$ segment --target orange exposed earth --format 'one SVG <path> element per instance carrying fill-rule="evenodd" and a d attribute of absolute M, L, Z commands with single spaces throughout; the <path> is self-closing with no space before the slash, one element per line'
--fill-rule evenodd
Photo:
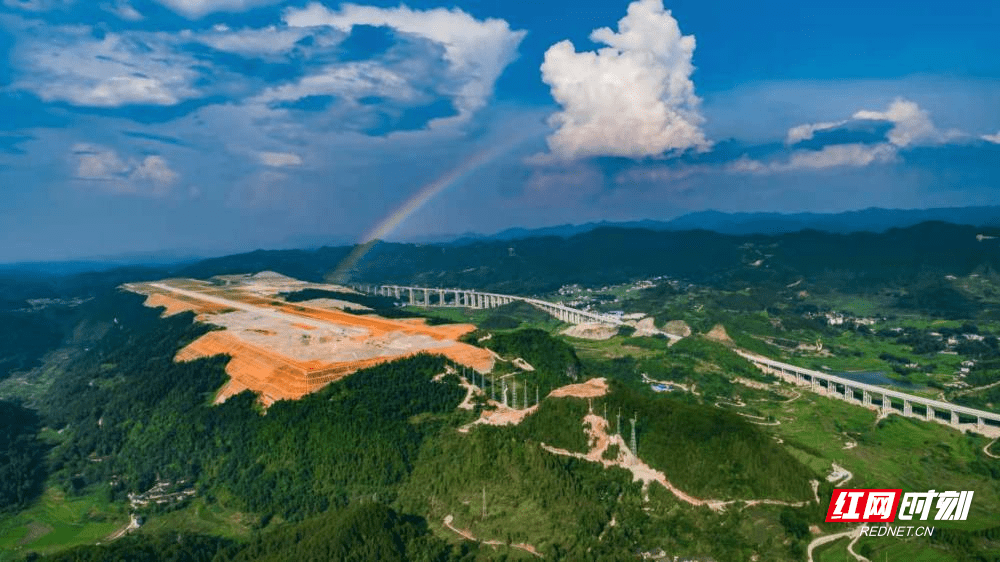
<path fill-rule="evenodd" d="M 207 333 L 178 352 L 174 360 L 185 361 L 222 354 L 232 356 L 225 370 L 231 379 L 218 391 L 216 404 L 248 389 L 258 394 L 262 403 L 267 406 L 278 400 L 298 398 L 361 369 L 423 352 L 443 355 L 455 362 L 483 372 L 491 371 L 495 357 L 488 351 L 455 340 L 476 327 L 468 324 L 429 326 L 419 319 L 389 319 L 371 315 L 361 316 L 307 302 L 288 303 L 276 295 L 308 288 L 347 291 L 344 287 L 306 283 L 272 273 L 263 274 L 217 278 L 211 282 L 183 279 L 124 285 L 125 289 L 147 296 L 146 306 L 165 308 L 164 316 L 190 311 L 195 313 L 197 321 L 224 328 Z"/>
<path fill-rule="evenodd" d="M 569 385 L 558 388 L 552 391 L 548 396 L 555 397 L 567 397 L 590 398 L 600 397 L 608 394 L 608 386 L 605 378 L 595 378 L 582 383 Z"/>

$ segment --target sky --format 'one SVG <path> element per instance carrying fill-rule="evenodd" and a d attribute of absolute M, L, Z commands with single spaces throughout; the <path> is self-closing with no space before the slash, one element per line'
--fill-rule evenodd
<path fill-rule="evenodd" d="M 697 210 L 834 212 L 872 207 L 919 208 L 1000 204 L 1000 64 L 996 34 L 1000 26 L 1000 7 L 983 0 L 880 2 L 845 0 L 833 3 L 771 0 L 743 3 L 714 0 L 554 0 L 539 3 L 492 0 L 341 3 L 325 0 L 0 0 L 0 262 L 96 258 L 124 255 L 211 255 L 265 248 L 311 247 L 369 240 L 424 240 L 443 235 L 606 220 L 667 219 Z"/>

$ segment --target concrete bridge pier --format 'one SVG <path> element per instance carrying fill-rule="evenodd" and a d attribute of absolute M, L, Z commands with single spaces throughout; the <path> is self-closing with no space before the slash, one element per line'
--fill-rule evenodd
<path fill-rule="evenodd" d="M 850 402 L 854 399 L 853 391 L 852 390 L 848 385 L 844 385 L 844 392 L 843 396 L 845 401 Z"/>
<path fill-rule="evenodd" d="M 950 413 L 950 424 L 953 426 L 958 427 L 959 425 L 959 417 L 957 413 L 958 412 L 952 411 Z"/>
<path fill-rule="evenodd" d="M 981 430 L 982 429 L 983 429 L 985 425 L 985 421 L 984 420 L 981 416 L 977 416 L 977 428 Z"/>
<path fill-rule="evenodd" d="M 867 391 L 862 391 L 863 395 L 862 402 L 864 407 L 871 407 L 872 405 L 872 399 L 871 394 Z"/>
<path fill-rule="evenodd" d="M 426 307 L 430 307 L 430 289 L 424 289 L 424 306 Z"/>
<path fill-rule="evenodd" d="M 438 290 L 438 294 L 439 298 L 438 305 L 440 306 L 444 306 L 445 304 L 445 295 L 443 290 Z"/>
<path fill-rule="evenodd" d="M 883 414 L 890 414 L 892 407 L 890 398 L 884 394 L 882 396 L 882 404 L 881 409 Z"/>
<path fill-rule="evenodd" d="M 408 301 L 410 305 L 414 305 L 415 303 L 414 293 L 414 289 L 410 288 L 409 291 L 409 301 Z"/>
<path fill-rule="evenodd" d="M 912 416 L 912 403 L 909 401 L 904 400 L 903 405 L 903 415 L 906 416 Z"/>
<path fill-rule="evenodd" d="M 928 405 L 926 408 L 925 419 L 928 420 L 934 420 L 935 418 L 935 412 L 934 408 Z"/>

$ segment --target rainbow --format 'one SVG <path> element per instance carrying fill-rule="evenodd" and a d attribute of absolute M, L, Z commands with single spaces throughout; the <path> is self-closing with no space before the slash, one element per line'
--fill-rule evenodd
<path fill-rule="evenodd" d="M 453 169 L 423 187 L 390 214 L 365 233 L 350 254 L 341 261 L 331 275 L 333 281 L 342 281 L 346 275 L 370 249 L 401 225 L 404 221 L 432 200 L 450 187 L 459 183 L 478 169 L 510 151 L 527 140 L 529 135 L 515 137 L 504 142 L 476 152 Z"/>

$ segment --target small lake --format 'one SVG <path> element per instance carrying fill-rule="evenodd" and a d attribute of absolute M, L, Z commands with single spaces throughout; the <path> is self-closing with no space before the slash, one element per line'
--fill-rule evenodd
<path fill-rule="evenodd" d="M 830 374 L 861 383 L 879 386 L 892 386 L 900 388 L 913 389 L 919 388 L 918 386 L 907 381 L 901 381 L 892 379 L 888 377 L 881 371 L 855 371 L 851 372 L 835 371 L 826 371 Z"/>

